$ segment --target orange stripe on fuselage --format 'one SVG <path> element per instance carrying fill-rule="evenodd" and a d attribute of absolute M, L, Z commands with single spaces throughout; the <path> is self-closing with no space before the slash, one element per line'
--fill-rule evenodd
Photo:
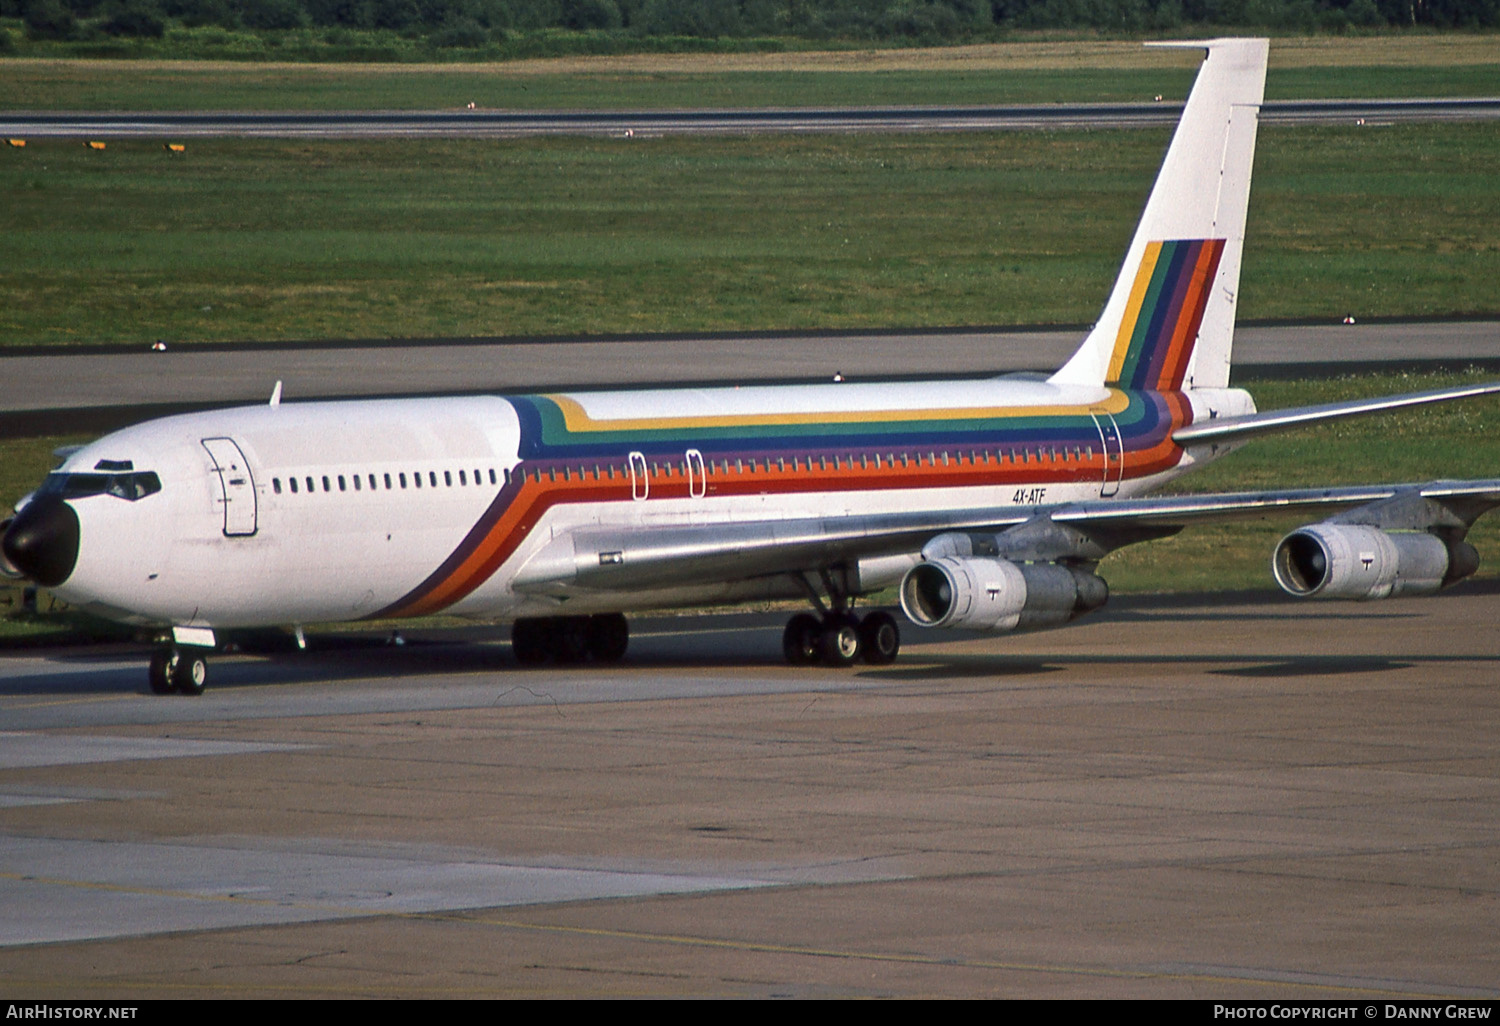
<path fill-rule="evenodd" d="M 995 448 L 949 448 L 947 458 L 922 456 L 891 462 L 881 452 L 878 466 L 870 453 L 864 466 L 844 453 L 819 460 L 787 459 L 783 468 L 758 457 L 759 469 L 739 471 L 727 465 L 706 474 L 707 497 L 833 493 L 1058 483 L 1102 483 L 1107 465 L 1102 450 L 1090 458 L 1003 460 L 995 455 Z M 589 502 L 614 503 L 634 502 L 628 471 L 615 478 L 603 478 L 598 461 L 583 458 L 563 479 L 553 479 L 560 469 L 556 463 L 540 474 L 523 464 L 513 471 L 523 476 L 520 491 L 473 551 L 439 583 L 404 606 L 388 610 L 382 615 L 399 617 L 430 615 L 463 599 L 483 585 L 512 556 L 553 506 Z M 1128 450 L 1123 454 L 1123 475 L 1126 480 L 1158 473 L 1175 466 L 1184 451 L 1170 440 L 1172 430 L 1191 421 L 1191 406 L 1181 392 L 1163 393 L 1172 425 L 1151 448 Z M 650 481 L 649 501 L 691 498 L 689 477 L 679 462 L 657 459 Z M 1001 446 L 999 452 L 1025 451 L 1025 445 Z"/>
<path fill-rule="evenodd" d="M 564 502 L 606 501 L 630 500 L 629 482 L 605 482 L 532 480 L 528 477 L 514 499 L 472 553 L 442 581 L 412 603 L 388 614 L 394 616 L 420 616 L 436 612 L 462 599 L 482 584 L 511 556 L 552 506 Z M 524 466 L 516 469 L 517 474 L 525 472 Z"/>

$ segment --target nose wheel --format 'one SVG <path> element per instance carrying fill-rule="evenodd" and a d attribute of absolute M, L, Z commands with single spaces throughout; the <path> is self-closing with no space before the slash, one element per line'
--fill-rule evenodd
<path fill-rule="evenodd" d="M 163 695 L 175 692 L 185 695 L 201 695 L 205 690 L 207 674 L 206 658 L 200 654 L 185 651 L 174 646 L 157 652 L 152 657 L 148 672 L 148 680 L 151 691 L 156 694 Z"/>

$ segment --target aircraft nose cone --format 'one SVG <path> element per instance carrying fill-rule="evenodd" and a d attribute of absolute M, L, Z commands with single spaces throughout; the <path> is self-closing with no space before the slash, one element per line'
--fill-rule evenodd
<path fill-rule="evenodd" d="M 59 498 L 49 496 L 33 500 L 17 514 L 0 542 L 6 560 L 28 578 L 46 587 L 55 587 L 66 581 L 73 571 L 78 557 L 80 533 L 79 522 L 75 511 Z"/>

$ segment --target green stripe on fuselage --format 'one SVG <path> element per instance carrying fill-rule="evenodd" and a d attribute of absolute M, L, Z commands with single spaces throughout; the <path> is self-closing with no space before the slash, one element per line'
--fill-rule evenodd
<path fill-rule="evenodd" d="M 604 445 L 619 447 L 672 443 L 742 442 L 749 445 L 793 439 L 857 439 L 878 436 L 899 445 L 900 437 L 923 438 L 977 434 L 1045 436 L 1063 439 L 1073 434 L 1086 439 L 1098 434 L 1094 419 L 1085 407 L 1069 414 L 863 420 L 842 420 L 720 425 L 696 423 L 685 418 L 682 428 L 639 427 L 570 431 L 558 404 L 546 396 L 523 396 L 537 413 L 542 430 L 541 444 L 548 449 Z M 1127 407 L 1114 417 L 1124 433 L 1148 415 L 1152 407 L 1138 394 L 1127 393 Z"/>

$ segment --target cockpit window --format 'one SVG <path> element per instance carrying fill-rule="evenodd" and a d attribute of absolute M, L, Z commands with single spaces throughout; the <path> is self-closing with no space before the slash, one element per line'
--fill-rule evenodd
<path fill-rule="evenodd" d="M 48 475 L 37 495 L 51 494 L 66 499 L 73 499 L 105 494 L 131 501 L 135 501 L 160 491 L 161 485 L 158 475 L 154 472 L 114 473 L 71 473 L 55 472 Z"/>

